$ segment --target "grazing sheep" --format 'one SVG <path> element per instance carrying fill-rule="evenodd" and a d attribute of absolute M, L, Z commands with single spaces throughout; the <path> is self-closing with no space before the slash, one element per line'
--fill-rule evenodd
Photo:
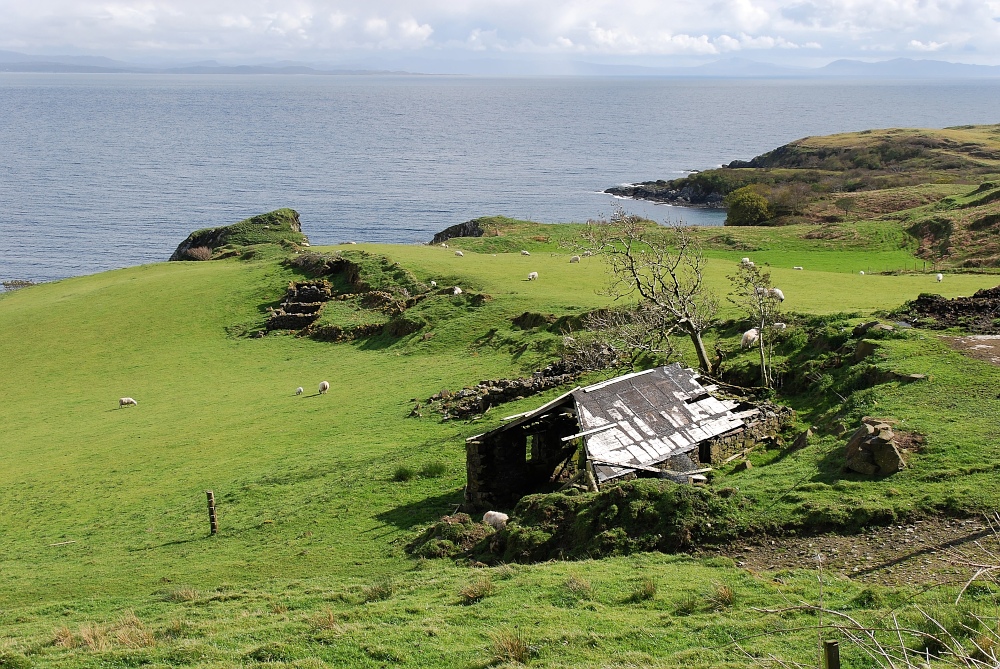
<path fill-rule="evenodd" d="M 137 401 L 130 397 L 124 397 L 119 399 L 119 408 L 122 408 L 130 406 L 137 406 Z"/>
<path fill-rule="evenodd" d="M 575 255 L 571 257 L 569 261 L 571 263 L 578 263 L 582 260 L 581 259 L 579 255 Z"/>
<path fill-rule="evenodd" d="M 749 348 L 755 344 L 759 338 L 760 334 L 759 330 L 756 328 L 752 328 L 744 333 L 741 340 L 741 347 L 745 348 Z"/>
<path fill-rule="evenodd" d="M 493 511 L 487 511 L 483 517 L 483 523 L 491 526 L 498 531 L 504 529 L 509 519 L 508 515 L 501 512 Z"/>
<path fill-rule="evenodd" d="M 532 254 L 526 250 L 521 250 L 520 253 L 523 256 L 529 256 Z"/>
<path fill-rule="evenodd" d="M 304 391 L 303 387 L 298 387 L 295 392 L 295 394 L 296 396 L 301 395 Z"/>
<path fill-rule="evenodd" d="M 937 275 L 936 273 L 936 278 L 937 282 L 942 282 L 943 280 L 943 275 L 942 273 L 938 273 Z"/>
<path fill-rule="evenodd" d="M 458 257 L 464 257 L 464 253 L 460 250 L 456 250 L 458 251 L 455 251 L 455 256 Z"/>
<path fill-rule="evenodd" d="M 772 327 L 776 330 L 782 331 L 786 329 L 786 324 L 782 322 L 776 322 L 772 324 Z"/>
<path fill-rule="evenodd" d="M 784 294 L 780 289 L 776 288 L 772 288 L 769 292 L 771 297 L 778 300 L 779 302 L 783 302 L 785 298 Z"/>
<path fill-rule="evenodd" d="M 593 255 L 592 251 L 591 251 L 588 250 L 583 252 L 583 257 L 590 257 Z"/>
<path fill-rule="evenodd" d="M 538 280 L 538 273 L 536 272 L 530 272 L 528 275 L 528 281 Z"/>
<path fill-rule="evenodd" d="M 754 267 L 755 263 L 750 260 L 749 258 L 745 257 L 740 260 L 740 265 L 750 268 Z"/>
<path fill-rule="evenodd" d="M 769 295 L 769 291 L 766 287 L 755 287 L 755 294 L 759 297 L 766 297 Z"/>
<path fill-rule="evenodd" d="M 432 288 L 436 288 L 437 286 L 437 282 L 433 280 L 430 281 L 430 285 Z"/>
<path fill-rule="evenodd" d="M 461 288 L 457 286 L 456 286 L 452 288 L 453 295 L 459 295 L 463 292 Z"/>
<path fill-rule="evenodd" d="M 866 275 L 865 274 L 865 272 L 863 271 L 859 271 L 859 275 L 862 276 Z"/>
<path fill-rule="evenodd" d="M 318 392 L 320 394 L 325 394 L 329 390 L 330 386 L 329 382 L 323 381 L 319 383 Z"/>
<path fill-rule="evenodd" d="M 345 241 L 340 243 L 343 245 L 355 245 L 358 243 L 354 241 Z"/>
<path fill-rule="evenodd" d="M 449 248 L 449 245 L 445 243 L 441 243 L 440 246 L 442 248 Z"/>
<path fill-rule="evenodd" d="M 801 266 L 795 266 L 794 265 L 793 270 L 802 270 L 805 269 Z"/>

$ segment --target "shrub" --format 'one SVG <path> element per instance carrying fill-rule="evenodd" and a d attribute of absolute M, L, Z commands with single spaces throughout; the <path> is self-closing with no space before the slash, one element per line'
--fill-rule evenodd
<path fill-rule="evenodd" d="M 392 476 L 392 480 L 396 482 L 406 482 L 412 480 L 416 475 L 416 471 L 410 467 L 402 465 L 397 467 Z"/>
<path fill-rule="evenodd" d="M 199 246 L 187 250 L 185 254 L 190 260 L 203 261 L 211 260 L 213 253 L 212 249 L 206 246 Z"/>
<path fill-rule="evenodd" d="M 766 198 L 758 192 L 757 188 L 751 185 L 737 189 L 725 197 L 724 202 L 728 209 L 725 225 L 738 226 L 750 226 L 759 225 L 771 217 L 769 204 Z"/>
<path fill-rule="evenodd" d="M 476 580 L 462 588 L 459 593 L 459 597 L 464 605 L 471 605 L 493 594 L 496 589 L 488 573 L 479 576 Z"/>

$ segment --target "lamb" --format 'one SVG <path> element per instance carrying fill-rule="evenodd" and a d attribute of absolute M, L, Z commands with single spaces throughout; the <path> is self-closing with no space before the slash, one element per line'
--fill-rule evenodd
<path fill-rule="evenodd" d="M 749 258 L 745 257 L 740 260 L 740 265 L 750 268 L 754 267 L 755 263 L 750 260 Z"/>
<path fill-rule="evenodd" d="M 464 253 L 460 250 L 456 250 L 458 251 L 455 251 L 455 256 L 458 257 L 464 257 Z"/>
<path fill-rule="evenodd" d="M 296 396 L 301 395 L 304 391 L 303 387 L 298 387 L 295 392 L 295 394 Z"/>
<path fill-rule="evenodd" d="M 536 272 L 530 272 L 528 275 L 528 279 L 526 280 L 530 281 L 537 280 L 538 278 L 538 273 Z"/>
<path fill-rule="evenodd" d="M 771 297 L 778 300 L 779 302 L 783 302 L 785 298 L 784 294 L 780 289 L 776 288 L 771 288 L 769 292 Z"/>
<path fill-rule="evenodd" d="M 760 333 L 757 328 L 752 328 L 744 333 L 741 340 L 741 347 L 745 348 L 749 348 L 755 344 L 759 337 Z"/>
<path fill-rule="evenodd" d="M 509 519 L 508 515 L 501 512 L 493 511 L 487 511 L 483 517 L 483 523 L 491 526 L 498 531 L 504 529 Z"/>
<path fill-rule="evenodd" d="M 329 382 L 325 381 L 321 381 L 318 388 L 318 394 L 325 394 L 329 390 L 330 386 Z"/>
<path fill-rule="evenodd" d="M 130 397 L 124 397 L 119 399 L 119 408 L 122 408 L 130 406 L 137 406 L 137 401 Z"/>
<path fill-rule="evenodd" d="M 529 256 L 532 254 L 526 250 L 521 250 L 520 253 L 523 256 Z"/>
<path fill-rule="evenodd" d="M 575 255 L 571 257 L 569 261 L 571 263 L 578 263 L 582 260 L 581 259 L 579 255 Z"/>
<path fill-rule="evenodd" d="M 943 275 L 942 273 L 938 273 L 937 275 L 936 273 L 936 278 L 937 282 L 942 282 L 943 280 Z"/>
<path fill-rule="evenodd" d="M 437 286 L 437 282 L 433 280 L 430 281 L 430 285 L 432 288 L 436 288 Z"/>
<path fill-rule="evenodd" d="M 805 269 L 801 266 L 795 266 L 794 265 L 793 270 L 802 270 Z"/>
<path fill-rule="evenodd" d="M 452 288 L 452 291 L 453 295 L 459 295 L 463 292 L 461 288 L 457 286 L 456 286 Z"/>

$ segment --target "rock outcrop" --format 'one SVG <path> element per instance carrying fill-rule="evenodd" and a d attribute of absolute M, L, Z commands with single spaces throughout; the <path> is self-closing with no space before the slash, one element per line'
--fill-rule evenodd
<path fill-rule="evenodd" d="M 177 261 L 195 259 L 190 253 L 192 249 L 205 248 L 213 251 L 227 245 L 245 246 L 264 243 L 280 243 L 284 241 L 300 244 L 307 244 L 308 240 L 301 230 L 299 215 L 295 210 L 286 208 L 255 216 L 227 226 L 198 230 L 192 233 L 181 243 L 170 257 L 169 261 Z"/>
<path fill-rule="evenodd" d="M 278 309 L 271 311 L 265 326 L 267 330 L 300 330 L 311 324 L 319 317 L 323 304 L 332 298 L 332 287 L 329 281 L 322 280 L 290 282 L 285 296 L 280 304 Z"/>
<path fill-rule="evenodd" d="M 450 239 L 458 237 L 482 237 L 484 232 L 478 219 L 475 219 L 451 226 L 440 232 L 434 235 L 431 244 L 440 244 L 445 242 Z"/>
<path fill-rule="evenodd" d="M 870 476 L 883 476 L 892 474 L 905 468 L 905 462 L 896 443 L 895 434 L 889 424 L 878 419 L 867 417 L 862 420 L 862 425 L 849 439 L 846 449 L 846 466 L 849 470 Z"/>
<path fill-rule="evenodd" d="M 723 194 L 712 190 L 706 190 L 698 184 L 686 183 L 679 187 L 675 186 L 675 181 L 667 181 L 659 180 L 634 184 L 629 184 L 608 188 L 604 192 L 615 196 L 669 203 L 688 206 L 698 206 L 712 208 L 723 208 Z"/>
<path fill-rule="evenodd" d="M 971 297 L 958 297 L 949 300 L 939 295 L 922 294 L 915 300 L 908 303 L 904 312 L 922 327 L 941 329 L 952 327 L 962 327 L 971 332 L 985 334 L 994 334 L 1000 332 L 1000 286 L 979 290 Z"/>

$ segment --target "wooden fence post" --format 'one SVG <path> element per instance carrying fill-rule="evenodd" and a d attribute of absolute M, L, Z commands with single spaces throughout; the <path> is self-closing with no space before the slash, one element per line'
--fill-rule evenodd
<path fill-rule="evenodd" d="M 841 666 L 839 652 L 839 643 L 835 640 L 826 640 L 824 643 L 825 665 L 825 669 L 841 669 Z"/>
<path fill-rule="evenodd" d="M 207 498 L 211 535 L 216 535 L 218 531 L 218 526 L 215 503 L 214 492 L 210 490 L 206 491 Z"/>

